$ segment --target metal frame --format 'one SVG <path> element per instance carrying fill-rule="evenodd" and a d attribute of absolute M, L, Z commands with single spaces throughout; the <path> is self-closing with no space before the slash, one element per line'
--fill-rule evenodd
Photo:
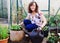
<path fill-rule="evenodd" d="M 12 25 L 12 1 L 10 0 L 10 25 Z"/>
<path fill-rule="evenodd" d="M 1 0 L 2 12 L 2 18 L 3 16 L 3 0 Z"/>
<path fill-rule="evenodd" d="M 5 18 L 5 14 L 3 13 L 5 8 L 3 5 L 4 5 L 4 1 L 3 3 L 4 0 L 1 0 L 0 4 L 1 2 L 1 9 L 0 9 L 2 13 L 1 14 L 1 18 Z M 7 13 L 7 12 L 6 11 L 6 13 Z"/>
<path fill-rule="evenodd" d="M 17 10 L 17 24 L 19 24 L 18 15 L 18 0 L 16 0 Z"/>

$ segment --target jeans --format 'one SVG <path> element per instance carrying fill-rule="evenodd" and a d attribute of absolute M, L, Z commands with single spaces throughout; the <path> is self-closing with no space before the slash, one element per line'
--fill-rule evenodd
<path fill-rule="evenodd" d="M 24 23 L 26 31 L 27 29 L 30 33 L 33 29 L 37 29 L 39 27 L 34 23 L 33 25 L 30 20 L 26 19 L 23 21 Z"/>
<path fill-rule="evenodd" d="M 26 32 L 29 36 L 30 40 L 31 38 L 32 43 L 41 43 L 44 37 L 41 35 L 43 35 L 43 31 L 39 36 L 38 32 L 33 31 L 39 27 L 35 24 L 32 24 L 30 20 L 25 19 L 24 21 L 25 29 L 29 31 L 27 32 Z M 30 33 L 29 34 L 29 32 L 30 32 Z"/>

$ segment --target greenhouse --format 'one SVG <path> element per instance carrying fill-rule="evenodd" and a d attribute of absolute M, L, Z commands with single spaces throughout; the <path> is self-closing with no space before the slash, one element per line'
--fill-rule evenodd
<path fill-rule="evenodd" d="M 60 43 L 60 0 L 0 0 L 0 43 Z"/>

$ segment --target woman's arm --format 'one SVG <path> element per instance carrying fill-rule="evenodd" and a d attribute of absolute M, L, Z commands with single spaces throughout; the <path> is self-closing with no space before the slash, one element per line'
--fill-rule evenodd
<path fill-rule="evenodd" d="M 30 14 L 28 13 L 27 17 L 24 19 L 29 19 L 30 18 Z"/>
<path fill-rule="evenodd" d="M 29 13 L 26 18 L 24 19 L 29 19 Z M 22 22 L 18 25 L 23 25 L 23 20 Z"/>
<path fill-rule="evenodd" d="M 42 29 L 47 23 L 47 21 L 44 15 L 41 15 L 41 18 L 43 22 L 41 26 Z"/>
<path fill-rule="evenodd" d="M 18 25 L 23 25 L 23 22 L 22 22 Z"/>

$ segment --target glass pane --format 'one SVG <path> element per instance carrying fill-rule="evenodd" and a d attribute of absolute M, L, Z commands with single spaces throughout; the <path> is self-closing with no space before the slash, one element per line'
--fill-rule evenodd
<path fill-rule="evenodd" d="M 0 23 L 3 24 L 7 24 L 8 22 L 8 18 L 7 7 L 7 0 L 0 0 Z"/>

